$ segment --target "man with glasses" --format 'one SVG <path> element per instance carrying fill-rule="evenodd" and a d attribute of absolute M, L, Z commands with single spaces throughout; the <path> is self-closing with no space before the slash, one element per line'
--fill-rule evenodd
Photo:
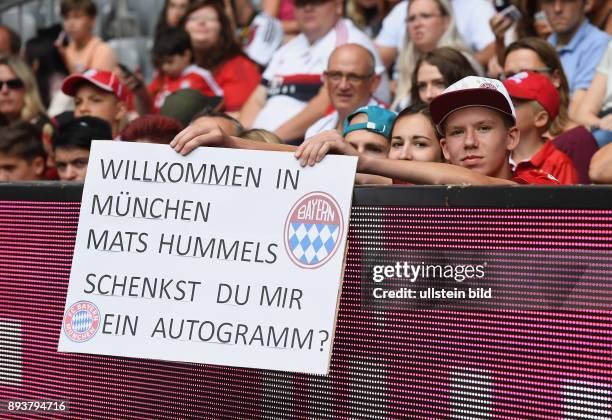
<path fill-rule="evenodd" d="M 321 79 L 331 54 L 336 47 L 349 43 L 361 44 L 375 55 L 377 74 L 384 73 L 384 67 L 370 39 L 347 19 L 342 19 L 343 7 L 342 0 L 295 0 L 296 9 L 295 14 L 301 33 L 282 47 L 275 53 L 263 76 L 262 84 L 258 86 L 242 109 L 239 120 L 247 128 L 262 128 L 274 132 L 282 139 L 287 142 L 295 140 L 300 141 L 309 127 L 326 113 L 330 105 L 330 99 Z M 387 84 L 383 81 L 378 92 L 384 92 L 383 100 L 388 100 Z"/>
<path fill-rule="evenodd" d="M 580 103 L 590 85 L 595 74 L 595 70 L 611 37 L 590 24 L 586 17 L 586 13 L 590 6 L 591 0 L 542 0 L 542 8 L 553 31 L 548 40 L 558 51 L 565 72 L 568 79 L 572 101 L 570 113 L 580 107 Z"/>
<path fill-rule="evenodd" d="M 380 81 L 380 76 L 375 73 L 375 58 L 369 50 L 358 44 L 346 44 L 335 49 L 330 57 L 327 69 L 324 73 L 324 81 L 334 112 L 322 118 L 312 125 L 306 132 L 305 140 L 323 131 L 332 129 L 341 130 L 343 122 L 347 116 L 358 108 L 368 105 L 376 105 L 380 103 L 372 96 Z"/>

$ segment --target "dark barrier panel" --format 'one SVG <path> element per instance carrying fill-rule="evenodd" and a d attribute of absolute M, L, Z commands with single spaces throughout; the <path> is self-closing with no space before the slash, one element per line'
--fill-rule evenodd
<path fill-rule="evenodd" d="M 78 219 L 80 186 L 61 185 L 31 188 L 0 186 L 0 400 L 68 400 L 70 413 L 53 418 L 210 418 L 444 418 L 547 419 L 571 418 L 608 419 L 612 417 L 612 237 L 612 188 L 580 188 L 356 188 L 349 234 L 349 247 L 330 376 L 318 376 L 90 355 L 56 353 Z M 454 278 L 411 282 L 398 272 L 374 282 L 378 267 L 409 263 L 413 266 L 455 266 Z M 419 299 L 378 299 L 373 294 L 411 288 L 415 290 L 492 290 L 492 299 L 447 299 L 434 297 Z M 469 265 L 480 267 L 486 275 L 478 279 L 462 279 Z M 27 413 L 22 418 L 51 418 L 45 414 Z"/>

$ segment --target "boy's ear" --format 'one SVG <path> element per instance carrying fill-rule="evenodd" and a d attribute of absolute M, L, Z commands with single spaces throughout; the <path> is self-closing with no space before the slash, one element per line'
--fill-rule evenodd
<path fill-rule="evenodd" d="M 534 119 L 534 126 L 539 129 L 546 128 L 549 123 L 550 119 L 549 114 L 544 110 L 540 110 L 535 114 Z"/>
<path fill-rule="evenodd" d="M 447 150 L 447 143 L 445 138 L 441 138 L 443 139 L 440 139 L 440 144 L 442 151 L 444 157 L 447 162 L 450 162 L 450 156 Z"/>
<path fill-rule="evenodd" d="M 115 115 L 115 119 L 116 121 L 120 121 L 124 118 L 126 117 L 127 113 L 128 112 L 126 103 L 121 101 L 117 101 L 117 109 Z"/>
<path fill-rule="evenodd" d="M 41 156 L 36 156 L 32 161 L 31 165 L 33 169 L 36 176 L 42 178 L 46 168 L 46 159 Z"/>
<path fill-rule="evenodd" d="M 379 85 L 381 80 L 381 76 L 377 74 L 376 73 L 373 77 L 371 86 L 370 87 L 370 93 L 373 94 L 377 89 Z"/>
<path fill-rule="evenodd" d="M 518 147 L 520 139 L 520 132 L 516 126 L 514 126 L 509 129 L 508 128 L 506 147 L 508 151 L 512 151 L 516 149 Z"/>

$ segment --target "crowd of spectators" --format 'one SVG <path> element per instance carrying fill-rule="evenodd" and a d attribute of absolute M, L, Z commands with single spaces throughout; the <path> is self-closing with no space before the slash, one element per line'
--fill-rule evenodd
<path fill-rule="evenodd" d="M 96 35 L 97 6 L 94 0 L 61 0 L 62 26 L 40 29 L 36 38 L 22 40 L 10 22 L 0 27 L 0 181 L 84 180 L 92 139 L 168 144 L 182 155 L 202 145 L 293 152 L 302 165 L 313 165 L 330 153 L 358 156 L 358 184 L 467 184 L 471 185 L 612 183 L 612 3 L 604 0 L 266 0 L 166 0 L 156 25 L 149 59 L 156 71 L 149 81 L 139 71 L 122 63 L 112 44 Z"/>

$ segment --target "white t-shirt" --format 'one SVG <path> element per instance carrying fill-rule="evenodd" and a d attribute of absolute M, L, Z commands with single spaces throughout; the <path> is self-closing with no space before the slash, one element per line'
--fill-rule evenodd
<path fill-rule="evenodd" d="M 281 22 L 277 19 L 261 12 L 255 16 L 249 27 L 247 35 L 247 42 L 243 49 L 247 56 L 262 66 L 266 66 L 270 61 L 274 53 L 280 46 L 282 42 L 284 33 Z"/>
<path fill-rule="evenodd" d="M 327 66 L 330 55 L 336 47 L 349 43 L 354 43 L 362 45 L 374 54 L 376 62 L 376 73 L 382 75 L 382 80 L 375 95 L 384 102 L 389 102 L 388 80 L 383 63 L 375 49 L 371 40 L 348 19 L 340 19 L 334 28 L 326 34 L 323 38 L 311 45 L 304 34 L 300 34 L 283 46 L 274 54 L 270 63 L 263 74 L 263 79 L 273 84 L 281 85 L 284 77 L 299 75 L 322 75 Z M 306 106 L 308 102 L 299 100 L 286 94 L 277 94 L 268 98 L 268 100 L 254 121 L 253 128 L 261 128 L 273 131 L 302 111 Z"/>
<path fill-rule="evenodd" d="M 495 10 L 492 4 L 486 0 L 453 0 L 452 3 L 457 28 L 460 34 L 466 43 L 472 50 L 476 52 L 481 50 L 491 43 L 495 41 L 495 37 L 490 27 L 489 22 L 490 18 L 496 14 Z M 395 6 L 383 21 L 382 28 L 375 42 L 382 47 L 393 47 L 399 50 L 403 46 L 406 34 L 406 23 L 408 11 L 408 0 L 403 0 Z"/>
<path fill-rule="evenodd" d="M 609 42 L 606 50 L 601 61 L 596 70 L 596 71 L 604 76 L 607 80 L 606 86 L 606 90 L 601 110 L 604 111 L 612 108 L 612 41 Z"/>
<path fill-rule="evenodd" d="M 338 123 L 339 115 L 338 111 L 334 111 L 334 112 L 328 115 L 323 117 L 317 121 L 311 126 L 307 129 L 305 136 L 305 140 L 307 140 L 311 137 L 323 131 L 329 130 L 336 129 Z M 374 105 L 380 105 L 380 103 L 373 98 L 370 98 L 369 103 L 368 101 L 367 106 Z"/>

